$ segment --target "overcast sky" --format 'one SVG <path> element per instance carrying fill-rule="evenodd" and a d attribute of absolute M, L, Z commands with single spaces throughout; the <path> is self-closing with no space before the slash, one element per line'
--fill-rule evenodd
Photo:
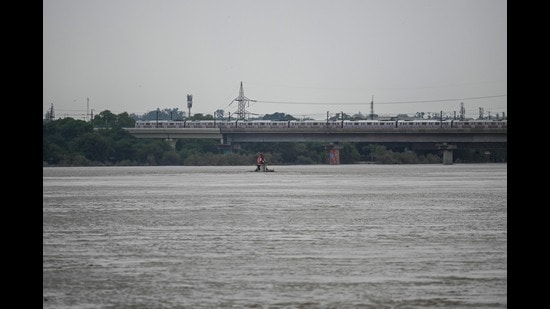
<path fill-rule="evenodd" d="M 96 114 L 107 109 L 117 114 L 123 112 L 142 114 L 158 109 L 176 108 L 187 112 L 187 94 L 193 94 L 192 113 L 213 114 L 218 108 L 233 114 L 237 109 L 237 102 L 229 103 L 239 95 L 239 85 L 243 82 L 245 96 L 252 100 L 246 110 L 259 115 L 283 112 L 298 117 L 326 118 L 327 113 L 370 114 L 370 102 L 374 97 L 374 112 L 379 115 L 412 114 L 417 112 L 458 113 L 463 101 L 467 116 L 478 117 L 480 107 L 492 115 L 507 113 L 507 0 L 230 0 L 43 0 L 43 115 L 53 103 L 56 116 L 84 119 L 88 105 Z"/>

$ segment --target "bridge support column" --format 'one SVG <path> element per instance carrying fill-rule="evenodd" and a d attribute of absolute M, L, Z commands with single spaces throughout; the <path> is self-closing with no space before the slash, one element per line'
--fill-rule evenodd
<path fill-rule="evenodd" d="M 217 145 L 218 149 L 222 150 L 223 152 L 223 154 L 229 154 L 233 153 L 233 150 L 237 150 L 241 149 L 241 145 L 239 144 L 222 143 Z"/>
<path fill-rule="evenodd" d="M 343 148 L 342 146 L 332 143 L 331 143 L 327 145 L 324 145 L 324 149 L 329 151 L 329 164 L 333 165 L 337 165 L 341 163 L 340 162 L 339 150 Z"/>
<path fill-rule="evenodd" d="M 169 143 L 175 151 L 177 140 L 177 139 L 168 138 L 164 140 Z"/>
<path fill-rule="evenodd" d="M 437 149 L 442 150 L 443 152 L 443 158 L 442 163 L 445 165 L 452 165 L 453 163 L 453 150 L 458 148 L 457 147 L 456 145 L 448 145 L 447 143 L 443 143 L 441 144 L 436 144 Z"/>

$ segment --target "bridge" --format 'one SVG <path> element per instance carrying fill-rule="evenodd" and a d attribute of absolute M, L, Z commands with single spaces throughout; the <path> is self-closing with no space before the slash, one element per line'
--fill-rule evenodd
<path fill-rule="evenodd" d="M 440 128 L 423 129 L 411 128 L 403 129 L 399 128 L 379 129 L 368 131 L 363 129 L 343 128 L 207 128 L 125 128 L 129 133 L 138 138 L 157 138 L 169 140 L 196 138 L 218 139 L 223 144 L 228 144 L 254 142 L 323 142 L 328 143 L 351 142 L 361 142 L 387 144 L 408 144 L 416 146 L 410 149 L 435 149 L 435 144 L 442 143 L 456 144 L 462 148 L 507 148 L 507 129 L 483 128 L 462 129 L 454 128 L 450 129 Z"/>
<path fill-rule="evenodd" d="M 125 128 L 129 133 L 138 138 L 160 138 L 168 141 L 174 146 L 178 139 L 199 138 L 216 139 L 220 140 L 220 147 L 224 149 L 229 150 L 240 143 L 259 142 L 321 142 L 334 145 L 343 142 L 363 142 L 376 144 L 397 145 L 413 150 L 422 150 L 439 149 L 443 151 L 443 164 L 452 164 L 452 150 L 456 149 L 473 148 L 492 149 L 507 148 L 507 129 L 485 128 L 401 128 L 395 128 L 371 130 L 348 128 L 214 128 Z"/>

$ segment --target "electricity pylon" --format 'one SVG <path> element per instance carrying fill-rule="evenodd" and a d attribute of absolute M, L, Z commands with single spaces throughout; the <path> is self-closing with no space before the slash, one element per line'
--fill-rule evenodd
<path fill-rule="evenodd" d="M 239 96 L 232 100 L 230 104 L 229 105 L 236 101 L 238 102 L 237 111 L 233 114 L 237 114 L 239 116 L 237 116 L 239 120 L 245 120 L 246 118 L 246 114 L 250 112 L 246 111 L 246 107 L 249 106 L 249 102 L 256 102 L 256 100 L 253 100 L 249 99 L 245 96 L 244 95 L 244 91 L 242 81 L 241 81 L 240 85 Z"/>

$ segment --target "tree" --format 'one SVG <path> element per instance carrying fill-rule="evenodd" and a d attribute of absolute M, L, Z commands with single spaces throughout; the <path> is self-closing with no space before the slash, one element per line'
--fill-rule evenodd
<path fill-rule="evenodd" d="M 93 128 L 90 124 L 82 120 L 76 120 L 72 118 L 64 118 L 51 122 L 57 129 L 60 135 L 64 138 L 68 140 L 73 139 L 83 134 L 92 132 Z"/>
<path fill-rule="evenodd" d="M 124 112 L 117 115 L 117 122 L 118 126 L 125 128 L 135 127 L 135 120 L 129 116 L 127 112 Z"/>
<path fill-rule="evenodd" d="M 195 113 L 195 114 L 187 119 L 192 120 L 212 120 L 214 119 L 212 115 L 209 114 L 205 115 L 201 114 L 203 113 Z"/>
<path fill-rule="evenodd" d="M 217 119 L 224 119 L 224 117 L 225 111 L 221 109 L 218 109 L 214 114 L 214 118 Z"/>
<path fill-rule="evenodd" d="M 265 115 L 260 119 L 264 120 L 281 121 L 296 120 L 296 118 L 291 115 L 290 115 L 283 113 L 275 112 L 277 113 L 271 114 L 267 114 Z"/>
<path fill-rule="evenodd" d="M 109 110 L 105 110 L 94 116 L 94 118 L 92 121 L 93 126 L 96 127 L 109 127 L 117 123 L 117 116 L 110 111 Z"/>
<path fill-rule="evenodd" d="M 150 111 L 142 116 L 143 117 L 138 117 L 135 119 L 142 120 L 183 120 L 185 115 L 185 112 L 181 111 L 180 112 L 178 108 L 165 108 L 161 110 L 160 108 L 155 109 L 157 110 Z"/>
<path fill-rule="evenodd" d="M 76 139 L 75 144 L 77 150 L 89 160 L 91 161 L 106 162 L 109 158 L 110 146 L 108 142 L 102 137 L 97 134 L 93 133 L 87 133 Z"/>
<path fill-rule="evenodd" d="M 346 163 L 351 164 L 349 163 L 354 163 L 360 160 L 360 156 L 359 152 L 355 146 L 354 144 L 347 142 L 342 144 L 343 148 L 340 151 L 340 157 L 341 163 Z"/>

